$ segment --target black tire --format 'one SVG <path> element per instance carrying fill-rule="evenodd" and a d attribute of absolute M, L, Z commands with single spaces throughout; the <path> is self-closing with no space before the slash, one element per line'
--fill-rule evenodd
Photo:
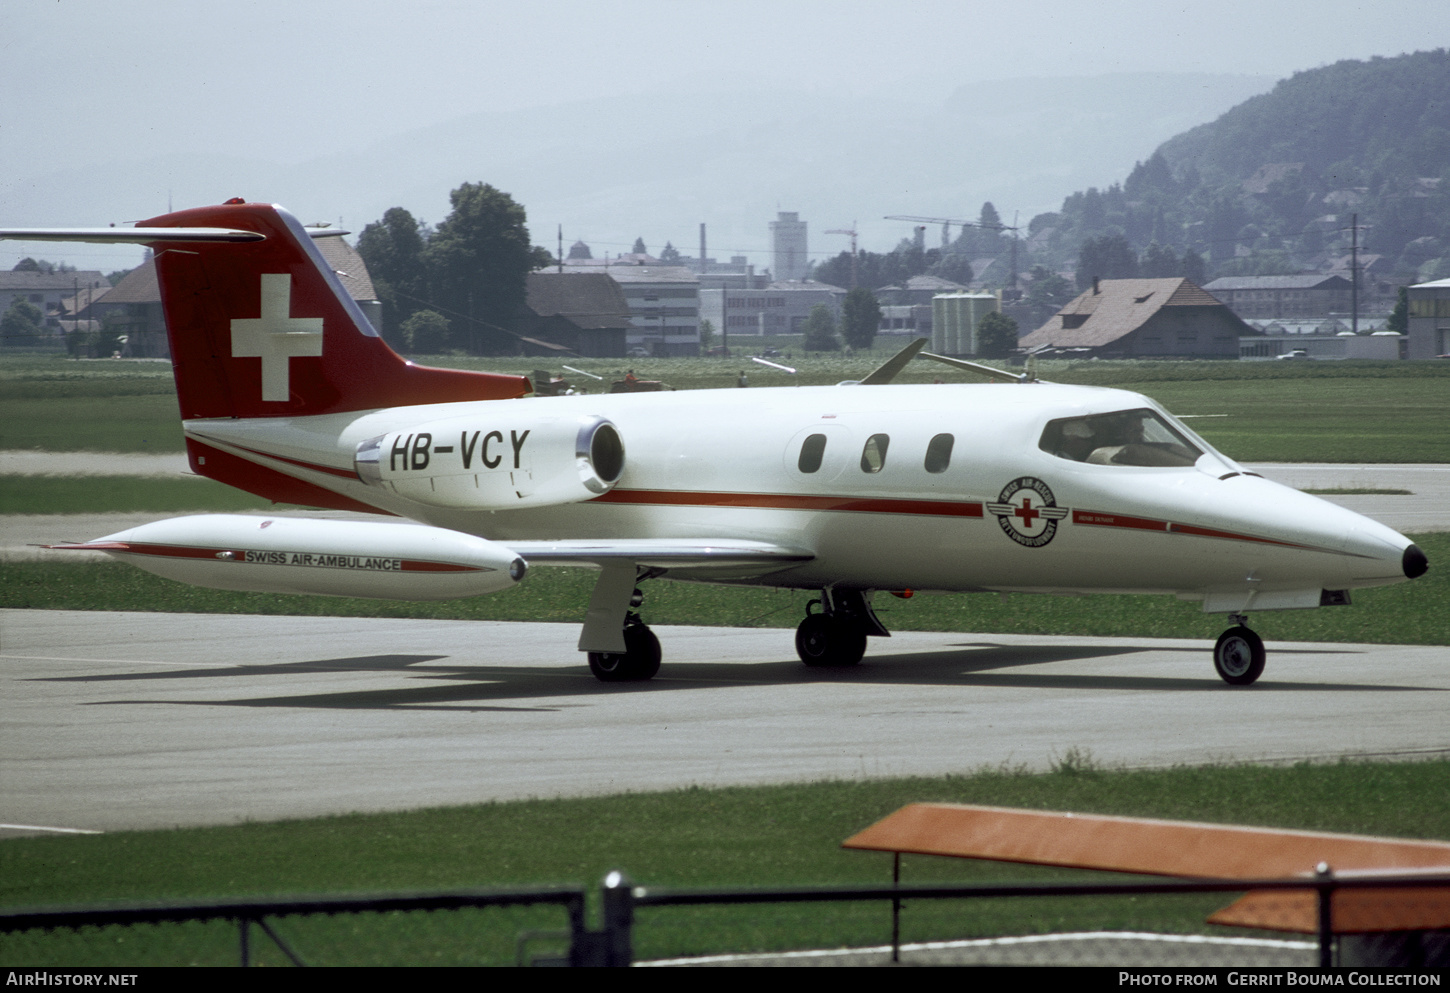
<path fill-rule="evenodd" d="M 798 627 L 795 640 L 798 654 L 802 662 L 811 667 L 845 667 L 857 665 L 865 653 L 867 635 L 863 627 L 847 619 L 821 614 L 814 614 L 806 617 Z"/>
<path fill-rule="evenodd" d="M 661 647 L 657 637 L 648 626 L 640 623 L 625 625 L 624 634 L 626 649 L 624 653 L 588 652 L 589 667 L 596 678 L 603 682 L 647 681 L 659 672 L 662 656 Z"/>
<path fill-rule="evenodd" d="M 1217 641 L 1214 651 L 1214 665 L 1218 674 L 1226 683 L 1236 686 L 1246 686 L 1255 682 L 1263 672 L 1266 660 L 1266 653 L 1262 640 L 1256 633 L 1244 626 L 1236 626 L 1225 631 Z"/>

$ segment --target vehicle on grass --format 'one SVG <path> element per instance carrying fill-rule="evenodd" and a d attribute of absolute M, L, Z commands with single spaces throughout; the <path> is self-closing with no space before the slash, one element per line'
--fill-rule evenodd
<path fill-rule="evenodd" d="M 855 666 L 871 637 L 889 636 L 871 605 L 875 592 L 1169 593 L 1231 618 L 1212 655 L 1218 674 L 1231 685 L 1252 684 L 1265 667 L 1264 643 L 1245 623 L 1248 612 L 1348 604 L 1352 590 L 1401 582 L 1427 571 L 1424 552 L 1389 527 L 1246 471 L 1146 396 L 1120 390 L 1051 384 L 958 359 L 925 356 L 1016 384 L 891 385 L 926 341 L 920 338 L 860 381 L 840 386 L 534 397 L 523 377 L 421 367 L 396 356 L 370 326 L 313 243 L 311 233 L 280 207 L 235 201 L 158 216 L 131 229 L 10 230 L 5 238 L 141 243 L 155 252 L 189 460 L 195 472 L 279 502 L 391 515 L 416 522 L 204 515 L 157 522 L 64 548 L 99 550 L 169 578 L 216 588 L 419 599 L 472 596 L 509 588 L 533 566 L 585 566 L 599 570 L 578 646 L 601 681 L 648 680 L 661 665 L 661 645 L 642 617 L 643 585 L 656 578 L 816 591 L 794 638 L 801 661 L 811 666 Z"/>
<path fill-rule="evenodd" d="M 631 371 L 624 379 L 613 381 L 609 390 L 611 394 L 656 392 L 667 391 L 672 388 L 661 381 L 640 379 L 635 377 Z"/>

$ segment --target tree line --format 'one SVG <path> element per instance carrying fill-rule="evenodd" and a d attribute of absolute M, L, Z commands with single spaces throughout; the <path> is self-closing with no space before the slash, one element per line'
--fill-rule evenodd
<path fill-rule="evenodd" d="M 450 193 L 451 213 L 434 228 L 401 207 L 390 208 L 379 221 L 367 225 L 358 237 L 357 250 L 367 266 L 383 309 L 383 337 L 401 351 L 434 353 L 453 350 L 476 354 L 511 353 L 515 346 L 514 324 L 526 302 L 528 273 L 553 262 L 550 252 L 531 245 L 524 208 L 509 195 L 485 183 L 465 183 Z"/>

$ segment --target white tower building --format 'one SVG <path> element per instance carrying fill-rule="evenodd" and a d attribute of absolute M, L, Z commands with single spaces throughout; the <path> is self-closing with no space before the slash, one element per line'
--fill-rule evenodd
<path fill-rule="evenodd" d="M 778 212 L 778 219 L 769 223 L 772 241 L 774 278 L 778 281 L 797 281 L 807 278 L 809 265 L 807 230 L 807 223 L 799 220 L 797 212 Z"/>

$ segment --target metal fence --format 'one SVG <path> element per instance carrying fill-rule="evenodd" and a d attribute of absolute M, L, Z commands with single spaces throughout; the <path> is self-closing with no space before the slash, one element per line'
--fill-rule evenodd
<path fill-rule="evenodd" d="M 199 902 L 166 902 L 47 908 L 28 908 L 0 911 L 0 934 L 30 930 L 219 921 L 232 921 L 237 927 L 240 964 L 247 967 L 253 963 L 252 930 L 254 926 L 273 942 L 294 965 L 305 966 L 304 958 L 271 926 L 274 919 L 303 916 L 423 911 L 453 911 L 507 906 L 556 905 L 565 909 L 568 919 L 569 956 L 563 965 L 597 965 L 596 941 L 585 927 L 586 890 L 581 886 L 556 886 L 515 890 L 469 890 L 341 896 L 328 895 Z M 525 938 L 546 936 L 543 932 L 520 935 L 520 950 Z"/>
<path fill-rule="evenodd" d="M 1393 899 L 1433 919 L 1445 913 L 1450 874 L 1409 873 L 1367 878 L 1339 878 L 1323 866 L 1314 878 L 1231 880 L 1198 879 L 1113 882 L 1019 882 L 1007 884 L 898 884 L 780 888 L 680 889 L 634 885 L 621 871 L 609 872 L 600 888 L 600 929 L 591 931 L 586 924 L 586 890 L 581 885 L 514 890 L 474 890 L 362 896 L 322 896 L 228 901 L 0 910 L 0 934 L 32 929 L 228 920 L 237 925 L 241 965 L 252 963 L 251 929 L 255 925 L 297 966 L 305 963 L 271 925 L 271 920 L 302 915 L 451 910 L 550 903 L 566 909 L 568 930 L 520 933 L 518 965 L 628 966 L 634 963 L 635 914 L 640 909 L 733 904 L 811 904 L 871 901 L 890 905 L 890 961 L 901 961 L 900 919 L 903 901 L 1221 893 L 1281 894 L 1285 899 L 1312 897 L 1316 926 L 1313 938 L 1319 968 L 1341 965 L 1450 966 L 1450 933 L 1433 924 L 1421 929 L 1364 927 L 1362 906 L 1356 935 L 1336 934 L 1336 898 L 1393 890 Z M 542 937 L 568 939 L 568 952 L 565 956 L 526 958 L 526 941 Z M 1130 966 L 1142 963 L 1103 960 L 1095 964 Z"/>

